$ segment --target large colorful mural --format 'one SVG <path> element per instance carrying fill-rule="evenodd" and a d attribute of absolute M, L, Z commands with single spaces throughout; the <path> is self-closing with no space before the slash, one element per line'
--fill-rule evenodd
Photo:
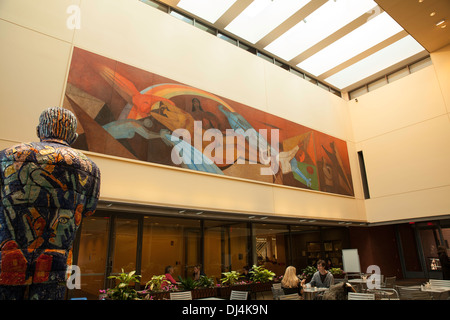
<path fill-rule="evenodd" d="M 294 119 L 284 119 L 200 89 L 164 77 L 78 48 L 74 48 L 65 94 L 64 107 L 73 111 L 79 120 L 78 139 L 73 147 L 101 153 L 205 172 L 345 195 L 354 195 L 346 142 L 296 123 Z"/>

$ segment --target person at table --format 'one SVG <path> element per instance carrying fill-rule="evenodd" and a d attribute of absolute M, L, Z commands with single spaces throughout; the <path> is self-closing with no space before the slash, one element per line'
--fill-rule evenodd
<path fill-rule="evenodd" d="M 174 268 L 171 266 L 167 266 L 165 269 L 165 277 L 166 283 L 167 281 L 174 285 L 177 283 L 175 279 L 174 279 L 172 275 L 174 271 Z"/>
<path fill-rule="evenodd" d="M 199 264 L 194 266 L 193 277 L 194 280 L 199 280 L 201 276 L 206 276 L 204 272 L 202 271 L 201 266 L 201 264 L 200 266 Z"/>
<path fill-rule="evenodd" d="M 450 262 L 449 258 L 447 254 L 447 250 L 445 246 L 438 246 L 438 253 L 441 267 L 443 278 L 443 280 L 450 280 Z"/>
<path fill-rule="evenodd" d="M 300 284 L 300 280 L 297 275 L 296 270 L 296 268 L 292 266 L 288 266 L 285 271 L 283 278 L 281 282 L 281 286 L 285 295 L 288 294 L 292 294 L 297 293 L 302 296 L 302 288 Z"/>
<path fill-rule="evenodd" d="M 243 267 L 243 271 L 241 275 L 244 280 L 245 281 L 249 281 L 251 280 L 250 267 L 247 265 Z"/>
<path fill-rule="evenodd" d="M 334 284 L 334 278 L 332 274 L 328 271 L 326 269 L 326 262 L 323 260 L 319 260 L 317 263 L 317 267 L 318 271 L 314 274 L 311 280 L 308 284 L 310 284 L 312 288 L 313 287 L 324 288 L 330 288 L 330 286 Z M 306 279 L 303 279 L 301 283 L 302 288 L 305 285 Z"/>

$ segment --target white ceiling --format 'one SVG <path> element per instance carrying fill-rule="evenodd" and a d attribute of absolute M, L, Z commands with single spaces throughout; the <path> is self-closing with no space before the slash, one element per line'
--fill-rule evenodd
<path fill-rule="evenodd" d="M 273 56 L 280 61 L 301 70 L 312 77 L 341 91 L 349 91 L 386 73 L 426 56 L 430 53 L 412 36 L 373 0 L 160 0 L 182 13 L 186 13 L 200 21 L 208 24 L 265 53 Z M 426 2 L 444 2 L 449 4 L 450 0 L 391 0 L 380 2 L 396 3 L 396 13 L 407 11 L 413 2 L 415 6 L 425 6 Z M 433 27 L 442 30 L 433 23 Z"/>

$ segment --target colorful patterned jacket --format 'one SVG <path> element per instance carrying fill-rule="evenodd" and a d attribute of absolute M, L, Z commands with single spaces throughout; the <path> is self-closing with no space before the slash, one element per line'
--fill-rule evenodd
<path fill-rule="evenodd" d="M 72 245 L 83 216 L 88 216 L 94 213 L 98 202 L 100 182 L 100 171 L 94 162 L 61 140 L 47 140 L 42 142 L 22 144 L 0 151 L 0 185 L 1 189 L 0 206 L 0 285 L 28 285 L 34 283 L 62 282 L 66 280 L 67 265 L 71 265 Z"/>

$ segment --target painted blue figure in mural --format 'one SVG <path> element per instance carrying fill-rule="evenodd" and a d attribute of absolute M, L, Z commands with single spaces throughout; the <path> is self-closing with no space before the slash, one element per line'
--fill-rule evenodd
<path fill-rule="evenodd" d="M 68 110 L 56 107 L 45 110 L 40 116 L 37 131 L 40 142 L 25 143 L 0 151 L 0 185 L 1 189 L 0 216 L 0 299 L 17 300 L 53 300 L 64 299 L 66 287 L 67 266 L 72 264 L 72 245 L 78 228 L 83 217 L 93 214 L 98 202 L 100 182 L 100 172 L 96 164 L 80 152 L 70 147 L 77 137 L 76 129 L 77 121 L 73 113 Z"/>

